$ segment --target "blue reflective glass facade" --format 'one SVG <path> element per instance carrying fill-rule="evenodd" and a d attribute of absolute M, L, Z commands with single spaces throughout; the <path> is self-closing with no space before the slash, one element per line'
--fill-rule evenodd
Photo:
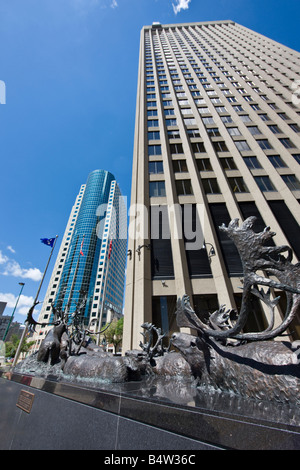
<path fill-rule="evenodd" d="M 60 306 L 64 309 L 68 308 L 69 313 L 74 312 L 77 304 L 84 296 L 85 291 L 88 295 L 87 301 L 84 313 L 85 322 L 88 323 L 91 309 L 100 253 L 102 242 L 102 234 L 97 229 L 101 216 L 97 214 L 97 208 L 102 204 L 108 203 L 111 184 L 115 179 L 111 173 L 103 170 L 94 170 L 88 177 L 80 208 L 64 265 L 60 283 L 55 302 L 56 306 Z M 83 255 L 79 254 L 81 250 Z"/>

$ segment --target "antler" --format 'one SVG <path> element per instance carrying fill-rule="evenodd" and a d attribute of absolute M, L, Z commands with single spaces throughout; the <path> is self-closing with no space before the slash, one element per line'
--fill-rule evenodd
<path fill-rule="evenodd" d="M 281 334 L 287 329 L 295 317 L 300 308 L 300 263 L 295 265 L 291 264 L 292 250 L 287 246 L 264 246 L 265 242 L 275 235 L 267 226 L 262 233 L 255 233 L 252 229 L 256 217 L 249 217 L 239 228 L 238 219 L 234 219 L 226 228 L 224 224 L 220 228 L 233 240 L 239 252 L 243 264 L 244 274 L 242 304 L 237 320 L 233 326 L 229 327 L 226 321 L 225 307 L 223 306 L 210 317 L 210 327 L 202 322 L 197 316 L 190 305 L 188 296 L 183 296 L 182 300 L 177 302 L 177 323 L 179 327 L 189 327 L 214 338 L 219 339 L 233 338 L 239 340 L 248 340 L 255 341 L 272 339 Z M 251 295 L 258 297 L 270 308 L 270 321 L 268 326 L 264 331 L 256 333 L 242 333 L 251 309 Z M 288 307 L 282 323 L 274 330 L 274 310 L 279 301 L 280 297 L 271 300 L 270 292 L 265 293 L 262 289 L 258 290 L 257 285 L 262 285 L 282 290 L 287 293 Z M 265 270 L 277 277 L 278 281 L 261 276 L 256 273 L 257 270 Z M 281 255 L 287 251 L 287 258 Z"/>
<path fill-rule="evenodd" d="M 146 339 L 146 337 L 148 333 L 148 341 L 145 345 L 141 342 L 140 341 L 140 346 L 147 354 L 150 361 L 154 356 L 155 355 L 162 355 L 164 354 L 164 350 L 162 345 L 162 341 L 166 334 L 162 334 L 161 329 L 162 328 L 157 328 L 152 324 L 147 322 L 143 324 L 142 323 L 142 328 L 146 329 L 146 333 L 141 333 Z M 153 342 L 153 331 L 155 331 L 157 335 L 157 340 L 153 347 L 151 347 L 151 346 Z"/>

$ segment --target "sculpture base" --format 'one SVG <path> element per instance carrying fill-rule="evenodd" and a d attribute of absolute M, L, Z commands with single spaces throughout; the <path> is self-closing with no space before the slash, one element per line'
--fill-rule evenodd
<path fill-rule="evenodd" d="M 155 377 L 146 378 L 140 382 L 129 382 L 124 384 L 96 383 L 66 383 L 52 377 L 43 378 L 13 373 L 6 374 L 0 371 L 0 449 L 24 449 L 31 450 L 60 449 L 71 450 L 75 449 L 132 450 L 167 450 L 186 451 L 228 449 L 245 450 L 300 449 L 300 410 L 295 407 L 278 403 L 260 402 L 218 392 L 198 389 L 191 383 L 176 379 L 168 380 Z"/>

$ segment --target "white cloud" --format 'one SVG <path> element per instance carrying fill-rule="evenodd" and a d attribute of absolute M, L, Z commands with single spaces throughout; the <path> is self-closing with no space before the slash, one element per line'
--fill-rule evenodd
<path fill-rule="evenodd" d="M 190 0 L 176 0 L 177 4 L 174 5 L 172 2 L 173 9 L 175 14 L 179 13 L 182 10 L 187 10 L 189 7 L 189 3 L 192 1 Z"/>
<path fill-rule="evenodd" d="M 71 4 L 76 10 L 82 14 L 86 14 L 92 11 L 95 7 L 99 7 L 101 9 L 105 9 L 109 7 L 113 9 L 118 7 L 118 5 L 117 0 L 68 0 L 72 3 Z"/>
<path fill-rule="evenodd" d="M 0 252 L 0 264 L 5 264 L 9 259 L 7 256 L 3 255 L 1 251 Z"/>
<path fill-rule="evenodd" d="M 17 313 L 26 316 L 30 307 L 33 305 L 34 299 L 32 296 L 29 296 L 21 295 L 18 304 L 17 309 Z M 14 294 L 8 293 L 0 293 L 0 301 L 2 302 L 6 302 L 8 308 L 14 308 L 17 300 L 17 298 Z"/>
<path fill-rule="evenodd" d="M 12 254 L 13 252 L 13 254 L 17 252 L 11 247 L 13 246 L 9 245 L 7 246 L 7 250 L 9 250 Z"/>
<path fill-rule="evenodd" d="M 22 268 L 18 262 L 3 255 L 0 250 L 0 265 L 4 265 L 3 270 L 0 274 L 7 276 L 20 277 L 18 278 L 30 279 L 34 281 L 41 281 L 43 273 L 37 268 L 33 268 L 25 269 L 27 268 Z"/>

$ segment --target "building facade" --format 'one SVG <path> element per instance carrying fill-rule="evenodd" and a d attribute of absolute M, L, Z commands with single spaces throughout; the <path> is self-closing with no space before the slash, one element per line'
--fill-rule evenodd
<path fill-rule="evenodd" d="M 75 312 L 77 306 L 83 304 L 86 296 L 86 302 L 82 313 L 84 323 L 93 331 L 97 331 L 111 319 L 112 314 L 118 318 L 122 315 L 127 241 L 126 226 L 124 231 L 124 219 L 126 225 L 126 209 L 120 189 L 113 175 L 105 170 L 95 170 L 88 175 L 87 183 L 81 186 L 70 215 L 54 267 L 38 321 L 46 324 L 37 327 L 35 348 L 37 349 L 51 326 L 45 325 L 52 321 L 52 306 L 60 308 L 65 312 L 71 313 Z"/>
<path fill-rule="evenodd" d="M 168 334 L 177 328 L 174 314 L 177 297 L 187 293 L 195 310 L 203 318 L 223 304 L 238 309 L 241 302 L 241 289 L 242 265 L 235 245 L 217 228 L 235 218 L 241 222 L 251 215 L 258 217 L 255 230 L 260 231 L 268 224 L 276 233 L 274 243 L 290 245 L 294 252 L 294 262 L 300 259 L 299 230 L 300 214 L 300 128 L 299 123 L 300 101 L 293 91 L 297 88 L 300 71 L 300 53 L 231 21 L 217 21 L 201 23 L 162 25 L 156 23 L 141 30 L 130 218 L 129 244 L 126 286 L 123 350 L 137 348 L 141 339 L 143 322 L 152 322 Z M 253 304 L 252 324 L 247 327 L 257 331 L 263 327 L 267 315 L 263 306 L 258 301 Z M 275 312 L 278 323 L 285 307 L 283 298 Z M 298 320 L 293 327 L 293 337 L 300 337 Z"/>

